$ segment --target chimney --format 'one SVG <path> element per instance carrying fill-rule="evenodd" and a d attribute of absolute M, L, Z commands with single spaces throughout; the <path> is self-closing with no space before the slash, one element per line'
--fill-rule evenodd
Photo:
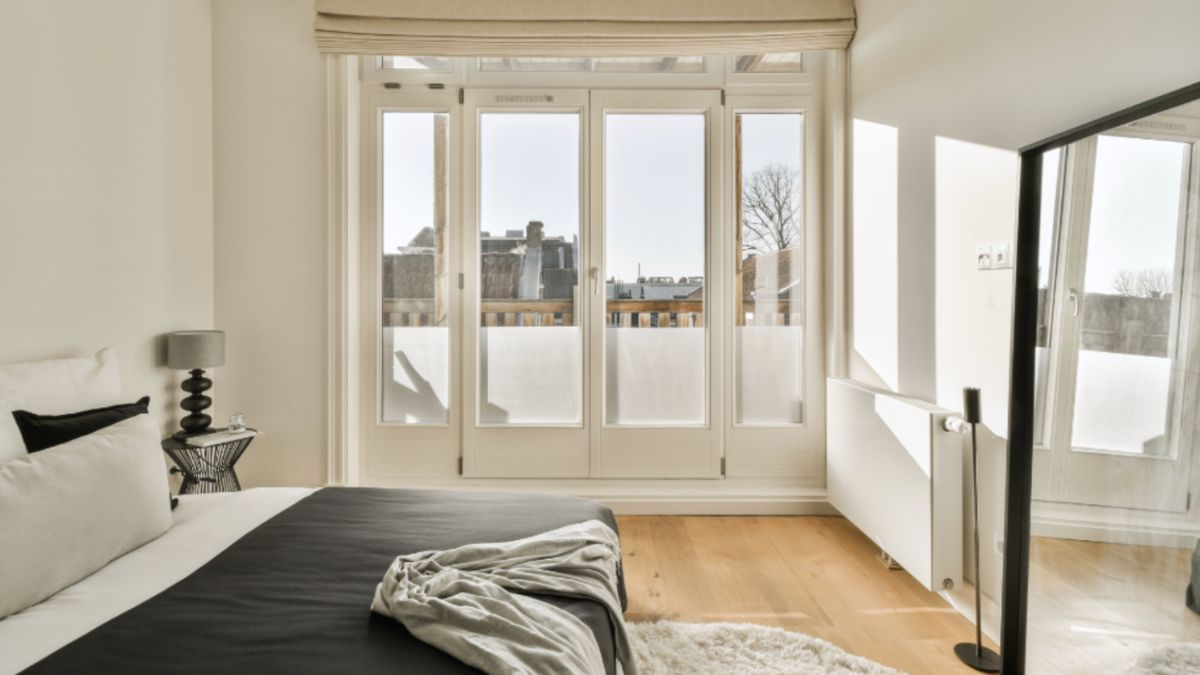
<path fill-rule="evenodd" d="M 540 221 L 530 221 L 527 226 L 526 231 L 526 246 L 531 249 L 535 248 L 539 250 L 542 246 L 544 224 Z"/>
<path fill-rule="evenodd" d="M 542 270 L 542 259 L 543 223 L 539 221 L 530 221 L 526 229 L 526 241 L 518 287 L 518 298 L 533 299 L 540 298 L 542 294 L 541 274 Z"/>

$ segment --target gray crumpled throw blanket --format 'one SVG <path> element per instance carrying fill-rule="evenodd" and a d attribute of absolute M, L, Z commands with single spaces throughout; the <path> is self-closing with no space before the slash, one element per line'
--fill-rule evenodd
<path fill-rule="evenodd" d="M 520 591 L 590 599 L 605 605 L 615 628 L 615 653 L 625 675 L 636 675 L 618 597 L 617 566 L 620 558 L 618 536 L 602 522 L 591 520 L 515 541 L 465 545 L 451 550 L 422 552 L 396 558 L 377 587 L 371 610 L 399 620 L 415 637 L 487 673 L 573 673 L 602 675 L 605 671 L 600 651 L 590 630 L 576 617 L 547 603 L 515 592 Z"/>

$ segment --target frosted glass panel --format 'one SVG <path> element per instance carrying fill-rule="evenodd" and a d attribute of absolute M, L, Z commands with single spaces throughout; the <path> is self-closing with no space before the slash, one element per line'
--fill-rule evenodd
<path fill-rule="evenodd" d="M 382 294 L 382 418 L 384 422 L 438 424 L 449 423 L 449 342 L 450 320 L 448 311 L 447 258 L 450 243 L 447 227 L 447 115 L 443 113 L 412 113 L 386 112 L 382 121 L 382 258 L 381 262 Z"/>
<path fill-rule="evenodd" d="M 577 300 L 580 215 L 580 116 L 576 113 L 482 113 L 480 120 L 480 185 L 479 278 L 480 282 L 478 418 L 482 424 L 578 424 L 582 422 L 582 336 L 577 318 Z"/>
<path fill-rule="evenodd" d="M 606 322 L 605 417 L 607 424 L 699 425 L 705 422 L 705 224 L 707 196 L 705 182 L 705 117 L 700 114 L 608 114 L 605 118 L 605 218 Z"/>

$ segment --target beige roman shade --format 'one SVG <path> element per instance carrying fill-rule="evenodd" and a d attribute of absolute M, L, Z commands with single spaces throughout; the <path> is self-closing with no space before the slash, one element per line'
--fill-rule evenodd
<path fill-rule="evenodd" d="M 744 54 L 845 48 L 855 32 L 853 0 L 316 0 L 315 38 L 322 53 L 431 56 L 635 56 L 719 54 Z"/>

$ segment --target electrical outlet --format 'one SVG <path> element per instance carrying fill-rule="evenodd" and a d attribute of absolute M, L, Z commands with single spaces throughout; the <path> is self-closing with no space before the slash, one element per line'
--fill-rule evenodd
<path fill-rule="evenodd" d="M 998 243 L 992 245 L 992 255 L 993 269 L 1003 269 L 1012 268 L 1011 253 L 1011 245 L 1008 243 Z"/>
<path fill-rule="evenodd" d="M 1000 531 L 993 532 L 993 546 L 994 550 L 997 555 L 1003 556 L 1005 551 L 1005 540 L 1003 535 Z"/>
<path fill-rule="evenodd" d="M 982 270 L 987 270 L 992 269 L 993 261 L 993 252 L 991 244 L 981 244 L 976 246 L 976 255 L 977 269 Z"/>
<path fill-rule="evenodd" d="M 1011 242 L 994 242 L 977 245 L 975 253 L 977 270 L 995 270 L 1012 268 Z"/>

